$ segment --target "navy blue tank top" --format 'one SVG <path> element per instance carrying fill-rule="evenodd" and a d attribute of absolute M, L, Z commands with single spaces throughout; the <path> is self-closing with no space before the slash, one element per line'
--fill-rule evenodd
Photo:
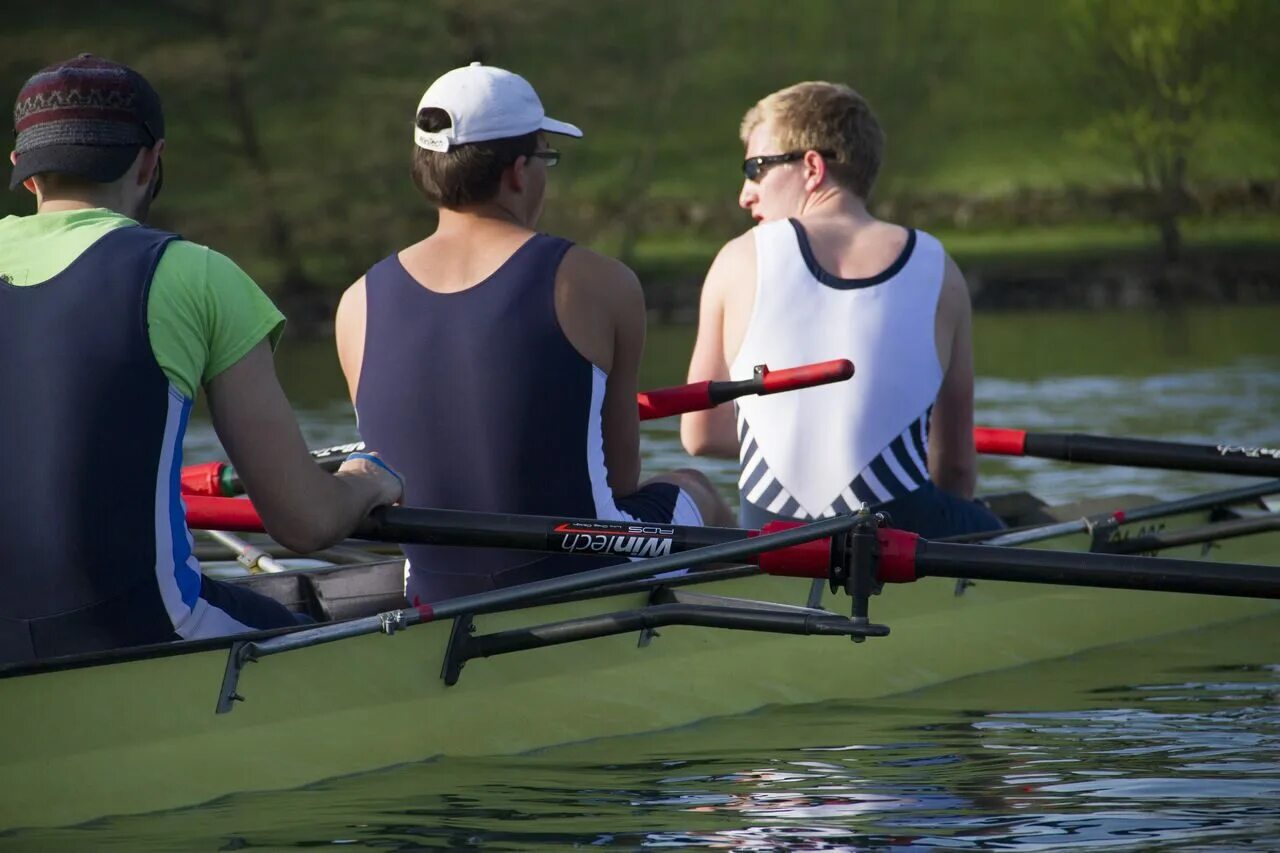
<path fill-rule="evenodd" d="M 539 233 L 528 240 L 491 276 L 466 290 L 447 294 L 429 290 L 411 277 L 395 254 L 376 264 L 366 275 L 366 338 L 356 405 L 361 438 L 406 478 L 405 505 L 473 511 L 596 517 L 593 481 L 603 470 L 602 448 L 591 448 L 593 416 L 598 420 L 603 375 L 571 345 L 560 328 L 555 309 L 555 276 L 571 242 Z M 498 586 L 576 571 L 608 563 L 580 557 L 551 557 L 531 552 L 406 545 L 411 570 L 406 587 L 407 598 L 425 603 Z M 601 463 L 593 473 L 593 450 Z"/>
<path fill-rule="evenodd" d="M 0 280 L 0 447 L 5 448 L 5 486 L 0 495 L 0 664 L 295 624 L 294 616 L 275 601 L 204 578 L 192 556 L 179 491 L 182 442 L 191 401 L 174 389 L 153 355 L 147 324 L 147 305 L 154 271 L 173 234 L 131 225 L 106 233 L 59 274 L 37 285 L 14 286 Z"/>
<path fill-rule="evenodd" d="M 5 449 L 5 487 L 0 490 L 0 562 L 7 577 L 0 600 L 0 659 L 19 660 L 49 654 L 172 638 L 172 625 L 137 616 L 149 612 L 163 620 L 165 611 L 155 584 L 157 466 L 162 454 L 170 384 L 152 354 L 146 324 L 147 297 L 154 268 L 173 235 L 143 227 L 123 227 L 103 236 L 58 276 L 35 286 L 0 285 L 0 445 Z"/>

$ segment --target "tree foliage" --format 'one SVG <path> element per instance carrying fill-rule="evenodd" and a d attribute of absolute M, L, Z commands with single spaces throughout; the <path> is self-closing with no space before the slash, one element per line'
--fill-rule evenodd
<path fill-rule="evenodd" d="M 1069 34 L 1081 60 L 1076 65 L 1079 80 L 1086 85 L 1094 115 L 1085 132 L 1096 145 L 1116 147 L 1128 157 L 1150 198 L 1147 214 L 1160 229 L 1167 260 L 1177 260 L 1182 242 L 1177 219 L 1188 211 L 1191 200 L 1187 187 L 1190 165 L 1197 146 L 1214 117 L 1218 98 L 1230 78 L 1240 5 L 1234 0 L 1076 0 L 1069 8 L 1071 16 Z"/>

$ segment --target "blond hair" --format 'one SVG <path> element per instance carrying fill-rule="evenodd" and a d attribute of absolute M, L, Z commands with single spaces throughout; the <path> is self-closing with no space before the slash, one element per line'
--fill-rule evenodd
<path fill-rule="evenodd" d="M 835 152 L 828 169 L 834 181 L 866 201 L 869 197 L 880 169 L 884 143 L 884 132 L 866 100 L 850 87 L 840 84 L 813 81 L 799 83 L 777 91 L 760 100 L 743 116 L 739 135 L 745 145 L 751 133 L 762 123 L 771 125 L 780 152 L 819 150 Z"/>

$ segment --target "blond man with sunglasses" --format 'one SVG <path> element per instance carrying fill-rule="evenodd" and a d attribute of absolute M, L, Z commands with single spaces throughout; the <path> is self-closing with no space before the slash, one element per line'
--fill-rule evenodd
<path fill-rule="evenodd" d="M 707 275 L 702 289 L 698 335 L 689 370 L 689 381 L 748 378 L 757 363 L 780 367 L 840 358 L 851 358 L 857 370 L 851 381 L 788 394 L 748 399 L 682 417 L 682 441 L 690 454 L 740 457 L 741 523 L 753 528 L 773 519 L 816 519 L 850 511 L 865 503 L 888 512 L 896 525 L 933 537 L 1000 527 L 1000 521 L 973 499 L 977 471 L 973 438 L 973 366 L 970 299 L 963 275 L 937 240 L 925 232 L 875 219 L 866 209 L 881 163 L 885 136 L 867 102 L 847 85 L 806 81 L 768 95 L 746 113 L 739 133 L 747 151 L 739 202 L 757 225 L 721 248 Z"/>

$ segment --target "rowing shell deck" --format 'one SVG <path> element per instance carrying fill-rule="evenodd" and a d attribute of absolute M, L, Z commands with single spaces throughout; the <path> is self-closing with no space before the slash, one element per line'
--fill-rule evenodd
<path fill-rule="evenodd" d="M 431 623 L 285 652 L 245 666 L 233 688 L 244 699 L 216 714 L 227 671 L 229 642 L 130 650 L 85 660 L 0 669 L 0 828 L 70 824 L 100 816 L 179 807 L 238 791 L 282 788 L 439 755 L 503 755 L 585 739 L 657 730 L 770 705 L 887 696 L 982 672 L 1060 657 L 1110 644 L 1219 624 L 1277 610 L 1275 602 L 1160 593 L 1083 589 L 984 581 L 966 586 L 944 579 L 926 579 L 873 598 L 872 619 L 892 627 L 892 635 L 855 644 L 843 637 L 812 637 L 678 625 L 553 645 L 471 660 L 447 679 L 440 677 L 460 622 Z M 478 616 L 472 638 L 508 631 L 522 645 L 562 638 L 567 620 L 638 611 L 663 602 L 741 611 L 744 598 L 771 612 L 804 616 L 814 585 L 794 579 L 754 576 L 688 584 L 654 594 L 654 587 Z M 390 562 L 303 575 L 258 576 L 249 583 L 339 619 L 397 607 L 400 564 Z M 1235 540 L 1221 550 L 1225 559 L 1274 564 L 1274 537 Z M 823 589 L 821 606 L 843 614 L 849 600 Z"/>

